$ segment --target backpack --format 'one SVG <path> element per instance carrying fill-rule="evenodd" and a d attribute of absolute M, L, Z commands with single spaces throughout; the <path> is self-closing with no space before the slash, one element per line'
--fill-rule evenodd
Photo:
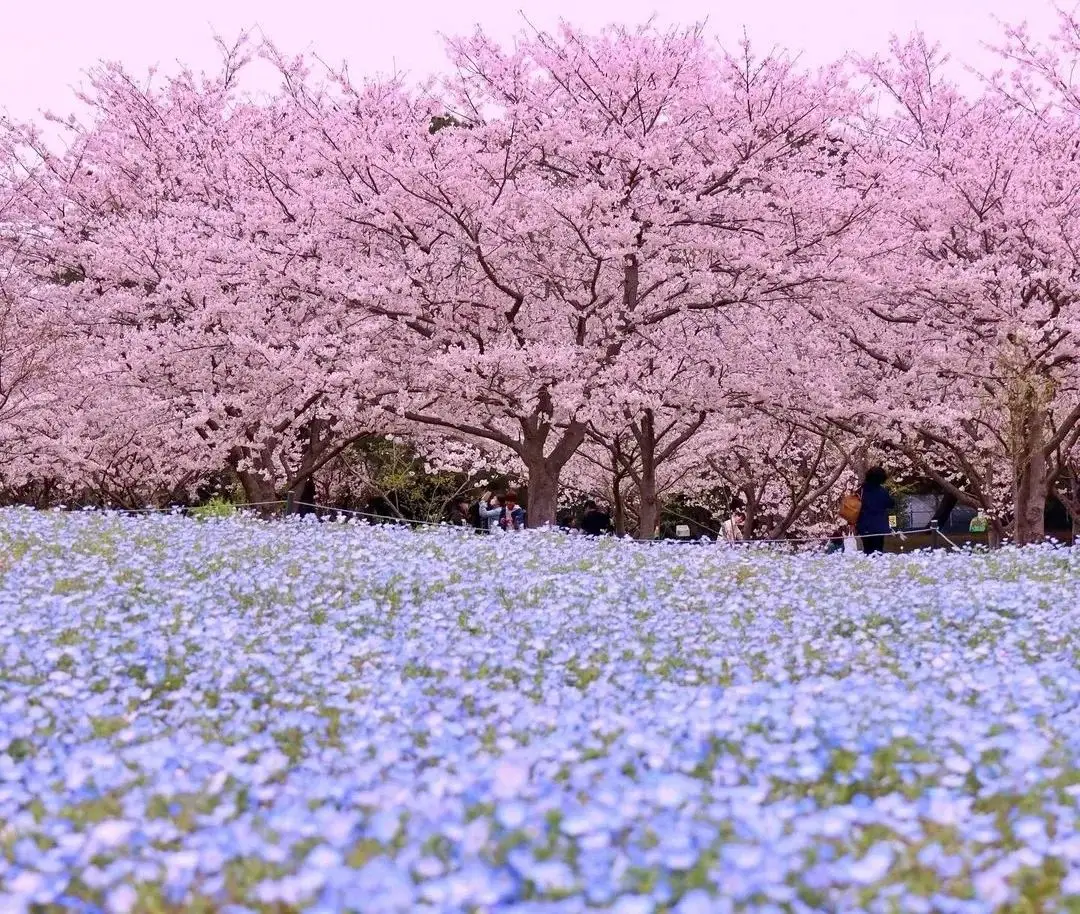
<path fill-rule="evenodd" d="M 842 499 L 839 510 L 839 517 L 848 523 L 852 525 L 856 524 L 860 515 L 862 506 L 862 500 L 860 496 L 853 493 L 849 493 Z"/>

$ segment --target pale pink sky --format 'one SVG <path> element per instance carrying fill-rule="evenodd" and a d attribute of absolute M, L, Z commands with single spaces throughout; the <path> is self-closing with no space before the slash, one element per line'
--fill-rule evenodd
<path fill-rule="evenodd" d="M 171 71 L 179 60 L 198 70 L 215 68 L 214 32 L 233 38 L 244 27 L 257 27 L 286 51 L 314 50 L 330 62 L 349 61 L 353 75 L 385 73 L 395 69 L 423 75 L 439 68 L 442 60 L 441 33 L 462 33 L 479 23 L 498 38 L 508 38 L 523 27 L 522 13 L 537 26 L 550 27 L 560 18 L 593 29 L 611 21 L 638 24 L 659 11 L 658 22 L 688 24 L 708 18 L 708 30 L 727 44 L 735 44 L 745 26 L 756 45 L 780 45 L 804 52 L 806 62 L 819 63 L 850 50 L 869 52 L 883 47 L 891 33 L 906 33 L 917 26 L 946 45 L 955 56 L 982 68 L 989 65 L 979 43 L 996 38 L 995 16 L 1012 22 L 1025 18 L 1040 32 L 1053 24 L 1053 7 L 1043 0 L 777 0 L 755 0 L 738 4 L 713 0 L 487 0 L 165 0 L 6 0 L 0 19 L 0 108 L 23 119 L 46 107 L 65 114 L 76 106 L 70 88 L 81 81 L 83 72 L 100 58 L 119 60 L 137 73 L 156 63 Z"/>

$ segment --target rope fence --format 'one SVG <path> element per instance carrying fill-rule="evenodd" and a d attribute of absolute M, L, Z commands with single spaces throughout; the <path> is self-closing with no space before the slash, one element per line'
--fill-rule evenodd
<path fill-rule="evenodd" d="M 469 532 L 481 532 L 472 526 L 454 526 L 446 523 L 396 517 L 333 507 L 310 502 L 293 502 L 294 507 L 307 507 L 312 509 L 399 525 L 444 528 Z M 831 535 L 795 538 L 762 538 L 739 541 L 730 545 L 738 546 L 826 544 L 838 538 Z M 931 526 L 909 530 L 894 530 L 880 535 L 885 538 L 898 538 L 902 541 L 908 537 L 934 532 L 953 548 L 960 547 L 948 538 L 935 526 Z M 688 538 L 669 538 L 665 540 L 645 540 L 641 542 L 690 542 L 701 541 Z M 721 532 L 702 526 L 702 528 L 715 535 L 717 543 L 723 538 Z"/>
<path fill-rule="evenodd" d="M 294 507 L 305 507 L 358 518 L 376 520 L 380 522 L 413 527 L 413 526 L 441 528 L 471 532 L 478 532 L 471 525 L 466 527 L 448 524 L 449 523 L 404 518 L 345 509 L 305 502 L 293 502 Z"/>
<path fill-rule="evenodd" d="M 809 544 L 824 545 L 840 538 L 831 534 L 824 534 L 816 536 L 775 538 L 757 538 L 732 542 L 718 534 L 715 542 L 722 541 L 733 548 L 775 545 L 791 545 L 796 546 Z M 908 530 L 894 530 L 884 534 L 878 534 L 884 538 L 898 538 L 902 541 L 908 537 L 935 532 L 954 548 L 960 548 L 956 544 L 949 540 L 935 527 L 930 526 Z M 690 542 L 701 541 L 689 538 L 682 538 L 673 541 Z M 862 538 L 857 534 L 852 534 L 843 538 Z M 672 539 L 658 541 L 671 543 Z M 647 542 L 658 542 L 657 540 L 651 540 Z"/>
<path fill-rule="evenodd" d="M 470 525 L 464 526 L 440 522 L 386 515 L 294 500 L 274 500 L 230 506 L 232 511 L 245 512 L 251 509 L 275 507 L 287 508 L 306 508 L 336 516 L 341 515 L 377 524 L 387 524 L 412 528 L 445 529 L 471 534 L 488 532 Z M 736 548 L 749 548 L 769 546 L 803 546 L 808 545 L 825 546 L 839 538 L 830 534 L 802 537 L 760 538 L 730 542 L 719 532 L 700 524 L 702 529 L 715 535 L 715 539 L 682 537 L 636 541 L 651 544 L 714 542 Z M 962 548 L 934 525 L 910 530 L 895 530 L 879 535 L 885 538 L 898 538 L 902 541 L 909 536 L 932 534 L 954 549 Z M 97 509 L 127 514 L 197 514 L 202 508 L 177 506 L 167 508 L 149 506 L 141 508 L 111 508 Z"/>
<path fill-rule="evenodd" d="M 51 510 L 69 510 L 73 512 L 87 511 L 86 512 L 98 511 L 113 512 L 127 514 L 181 514 L 205 510 L 209 510 L 207 506 L 181 506 L 177 505 L 166 507 L 147 506 L 140 508 L 131 508 L 105 505 L 97 507 L 79 507 L 67 509 L 62 506 Z M 232 510 L 242 510 L 250 508 L 278 506 L 286 506 L 286 501 L 282 500 L 247 503 L 241 505 L 229 505 Z"/>
<path fill-rule="evenodd" d="M 801 544 L 815 542 L 830 542 L 840 537 L 830 534 L 813 537 L 768 539 L 756 539 L 745 541 L 750 544 L 760 543 L 767 544 Z M 919 535 L 925 533 L 932 533 L 937 528 L 931 527 L 908 530 L 893 530 L 883 534 L 876 534 L 884 538 L 898 538 L 902 540 L 911 535 Z M 859 534 L 851 534 L 850 536 L 861 538 Z M 850 538 L 848 535 L 843 538 Z"/>

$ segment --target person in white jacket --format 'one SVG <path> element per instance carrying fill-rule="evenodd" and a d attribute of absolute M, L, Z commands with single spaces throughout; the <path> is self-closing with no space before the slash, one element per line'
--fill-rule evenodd
<path fill-rule="evenodd" d="M 503 510 L 498 498 L 490 492 L 485 492 L 479 503 L 478 510 L 482 528 L 491 533 L 501 531 L 500 522 Z"/>
<path fill-rule="evenodd" d="M 727 544 L 732 545 L 743 540 L 743 526 L 745 523 L 745 515 L 740 512 L 737 512 L 722 524 L 721 531 L 723 539 Z"/>

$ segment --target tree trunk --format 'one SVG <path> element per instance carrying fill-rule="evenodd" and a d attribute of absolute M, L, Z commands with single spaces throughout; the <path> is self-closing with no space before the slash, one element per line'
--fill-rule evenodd
<path fill-rule="evenodd" d="M 1068 515 L 1071 525 L 1071 541 L 1074 546 L 1080 545 L 1080 471 L 1069 467 L 1064 475 L 1064 482 L 1059 484 L 1057 494 Z"/>
<path fill-rule="evenodd" d="M 657 496 L 655 475 L 650 476 L 647 472 L 643 474 L 640 490 L 639 521 L 637 539 L 646 540 L 653 538 L 659 517 L 659 500 Z"/>
<path fill-rule="evenodd" d="M 318 510 L 314 507 L 317 499 L 317 491 L 313 472 L 307 476 L 303 481 L 293 488 L 293 495 L 296 506 L 296 513 L 303 516 L 314 513 Z"/>
<path fill-rule="evenodd" d="M 306 515 L 316 510 L 313 506 L 316 500 L 315 469 L 326 448 L 326 443 L 321 435 L 326 425 L 325 420 L 312 419 L 302 431 L 303 450 L 300 456 L 300 464 L 296 473 L 292 474 L 290 491 L 296 506 L 295 514 Z"/>
<path fill-rule="evenodd" d="M 237 471 L 237 476 L 242 487 L 248 504 L 256 507 L 257 512 L 264 517 L 269 517 L 279 513 L 280 505 L 269 504 L 277 500 L 277 493 L 273 482 L 267 479 L 262 475 L 251 470 Z"/>
<path fill-rule="evenodd" d="M 559 478 L 562 469 L 584 441 L 587 427 L 583 424 L 573 423 L 563 431 L 559 440 L 549 453 L 545 453 L 545 446 L 551 428 L 542 422 L 522 423 L 525 436 L 519 455 L 525 464 L 528 476 L 527 524 L 531 529 L 555 525 L 559 491 Z"/>
<path fill-rule="evenodd" d="M 624 478 L 619 472 L 615 472 L 613 476 L 612 494 L 614 515 L 613 519 L 616 536 L 620 537 L 625 536 L 627 524 L 627 515 L 624 495 L 622 489 L 622 485 Z"/>
<path fill-rule="evenodd" d="M 1042 542 L 1045 537 L 1045 514 L 1048 491 L 1048 474 L 1044 435 L 1045 429 L 1044 414 L 1037 404 L 1032 407 L 1025 403 L 1018 408 L 1020 413 L 1014 424 L 1016 450 L 1014 452 L 1013 465 L 1015 520 L 1015 541 L 1019 546 Z"/>
<path fill-rule="evenodd" d="M 278 501 L 278 494 L 272 471 L 274 456 L 278 443 L 275 439 L 263 440 L 257 451 L 253 446 L 237 446 L 232 449 L 229 456 L 229 465 L 236 475 L 244 492 L 248 504 L 254 507 L 262 517 L 271 517 L 281 512 L 281 505 L 272 503 Z M 241 464 L 246 464 L 245 470 L 238 469 Z"/>
<path fill-rule="evenodd" d="M 659 516 L 659 502 L 657 493 L 655 420 L 652 410 L 647 409 L 634 433 L 638 443 L 641 461 L 641 469 L 638 481 L 639 510 L 638 539 L 651 539 Z"/>
<path fill-rule="evenodd" d="M 527 525 L 531 528 L 541 527 L 554 524 L 558 500 L 560 466 L 554 466 L 549 458 L 542 458 L 525 461 L 528 473 Z"/>
<path fill-rule="evenodd" d="M 944 492 L 942 499 L 935 512 L 932 519 L 942 528 L 946 526 L 958 501 L 957 497 L 952 492 Z"/>
<path fill-rule="evenodd" d="M 758 500 L 756 490 L 751 486 L 747 486 L 743 488 L 742 493 L 745 499 L 745 520 L 743 526 L 743 538 L 746 540 L 752 540 L 757 523 L 758 517 Z"/>

